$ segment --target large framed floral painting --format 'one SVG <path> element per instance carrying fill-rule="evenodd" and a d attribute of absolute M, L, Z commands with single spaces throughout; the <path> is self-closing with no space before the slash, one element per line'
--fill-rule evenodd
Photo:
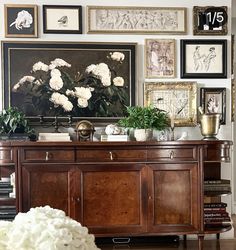
<path fill-rule="evenodd" d="M 28 118 L 35 121 L 40 116 L 47 118 L 51 118 L 57 116 L 61 118 L 71 116 L 76 120 L 84 118 L 100 122 L 119 119 L 125 115 L 126 106 L 130 106 L 135 104 L 135 53 L 136 43 L 70 43 L 46 42 L 38 43 L 30 42 L 2 41 L 3 81 L 4 107 L 15 106 L 24 112 Z"/>

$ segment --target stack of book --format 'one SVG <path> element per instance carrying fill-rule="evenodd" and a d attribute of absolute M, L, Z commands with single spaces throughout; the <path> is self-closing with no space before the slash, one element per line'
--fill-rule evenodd
<path fill-rule="evenodd" d="M 15 206 L 14 206 L 8 205 L 10 206 L 0 206 L 0 220 L 4 220 L 11 221 L 15 218 L 16 214 L 16 210 Z"/>
<path fill-rule="evenodd" d="M 123 134 L 115 135 L 110 135 L 102 134 L 101 137 L 101 141 L 129 141 L 129 136 L 125 134 L 121 135 Z"/>
<path fill-rule="evenodd" d="M 69 133 L 39 133 L 38 140 L 39 141 L 71 141 L 71 139 Z"/>
<path fill-rule="evenodd" d="M 231 221 L 230 217 L 227 211 L 226 210 L 227 204 L 223 202 L 218 202 L 220 203 L 204 203 L 204 221 L 205 225 L 212 226 L 220 226 L 229 224 Z"/>
<path fill-rule="evenodd" d="M 207 194 L 217 195 L 218 194 L 220 195 L 225 194 L 229 194 L 231 193 L 231 189 L 230 180 L 222 179 L 218 179 L 220 180 L 205 180 L 204 183 L 204 192 Z"/>
<path fill-rule="evenodd" d="M 10 193 L 14 192 L 13 191 L 13 187 L 10 182 L 10 178 L 9 180 L 7 180 L 3 179 L 5 180 L 0 180 L 0 199 L 3 198 L 8 198 L 10 197 Z"/>

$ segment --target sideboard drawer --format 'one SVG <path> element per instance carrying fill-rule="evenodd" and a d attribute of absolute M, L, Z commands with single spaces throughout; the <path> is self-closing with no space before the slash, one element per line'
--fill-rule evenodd
<path fill-rule="evenodd" d="M 78 162 L 99 162 L 106 161 L 104 162 L 111 161 L 120 161 L 124 162 L 127 161 L 132 162 L 145 161 L 146 157 L 146 150 L 142 150 L 138 149 L 136 150 L 122 149 L 112 149 L 108 150 L 104 149 L 92 150 L 85 150 L 81 149 L 76 151 L 76 158 Z"/>
<path fill-rule="evenodd" d="M 172 147 L 174 148 L 168 147 L 162 147 L 160 148 L 152 148 L 147 151 L 147 160 L 150 161 L 172 161 L 176 160 L 185 161 L 192 161 L 197 159 L 197 152 L 195 147 Z"/>
<path fill-rule="evenodd" d="M 3 147 L 5 148 L 0 148 L 0 163 L 12 163 L 13 161 L 13 152 L 12 148 L 8 147 Z"/>
<path fill-rule="evenodd" d="M 27 162 L 74 162 L 75 160 L 75 153 L 73 148 L 69 149 L 66 148 L 62 149 L 63 148 L 58 149 L 44 148 L 32 149 L 28 148 L 26 149 L 22 149 L 22 154 L 21 152 L 22 157 L 22 161 Z"/>

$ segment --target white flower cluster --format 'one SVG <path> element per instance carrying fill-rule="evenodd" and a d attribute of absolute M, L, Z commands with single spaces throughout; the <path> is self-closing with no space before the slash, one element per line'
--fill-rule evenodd
<path fill-rule="evenodd" d="M 104 63 L 100 63 L 96 65 L 94 64 L 92 64 L 86 68 L 86 73 L 92 73 L 96 78 L 100 79 L 103 85 L 106 86 L 110 86 L 111 84 L 111 73 L 107 64 Z"/>
<path fill-rule="evenodd" d="M 13 92 L 18 90 L 20 87 L 26 83 L 33 83 L 33 82 L 35 79 L 35 77 L 31 76 L 25 76 L 21 78 L 18 83 L 14 85 L 12 91 L 13 89 Z M 36 85 L 40 85 L 40 82 L 38 81 L 35 82 Z"/>
<path fill-rule="evenodd" d="M 57 92 L 54 92 L 51 96 L 50 101 L 55 104 L 54 105 L 55 107 L 62 106 L 63 109 L 68 112 L 72 110 L 73 108 L 73 104 L 67 99 L 69 98 L 64 95 Z"/>
<path fill-rule="evenodd" d="M 84 108 L 88 106 L 88 101 L 92 96 L 91 92 L 92 90 L 91 88 L 79 87 L 75 87 L 75 91 L 68 90 L 66 91 L 66 95 L 71 96 L 78 98 L 78 106 Z"/>
<path fill-rule="evenodd" d="M 80 223 L 66 216 L 64 212 L 60 210 L 51 208 L 48 206 L 43 207 L 31 208 L 29 212 L 25 213 L 19 213 L 15 218 L 13 222 L 0 221 L 0 249 L 3 250 L 100 250 L 96 246 L 94 240 L 94 235 L 88 234 L 88 230 L 86 227 L 82 227 Z"/>
<path fill-rule="evenodd" d="M 125 59 L 125 55 L 123 53 L 119 52 L 112 52 L 114 53 L 110 53 L 110 55 L 112 59 L 113 60 L 121 62 Z"/>
<path fill-rule="evenodd" d="M 18 12 L 17 17 L 14 22 L 10 24 L 10 27 L 14 25 L 17 30 L 22 30 L 24 28 L 30 28 L 30 27 L 33 22 L 33 18 L 31 14 L 27 11 L 25 10 L 21 10 L 23 11 Z"/>

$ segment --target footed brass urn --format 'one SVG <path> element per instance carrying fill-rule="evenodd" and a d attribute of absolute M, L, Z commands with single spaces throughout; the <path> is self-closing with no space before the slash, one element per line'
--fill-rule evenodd
<path fill-rule="evenodd" d="M 200 123 L 201 133 L 204 137 L 203 136 L 203 140 L 217 140 L 216 136 L 218 133 L 220 126 L 220 114 L 218 113 L 211 113 L 207 114 L 201 114 L 200 117 Z"/>

